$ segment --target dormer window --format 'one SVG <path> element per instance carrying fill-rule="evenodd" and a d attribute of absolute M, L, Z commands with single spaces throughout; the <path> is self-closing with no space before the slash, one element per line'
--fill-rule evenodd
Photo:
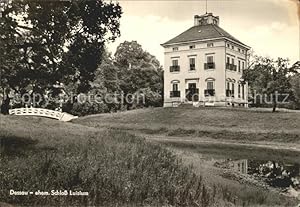
<path fill-rule="evenodd" d="M 189 48 L 191 49 L 195 49 L 195 45 L 190 45 Z"/>
<path fill-rule="evenodd" d="M 212 43 L 207 43 L 207 47 L 213 47 L 215 45 Z"/>

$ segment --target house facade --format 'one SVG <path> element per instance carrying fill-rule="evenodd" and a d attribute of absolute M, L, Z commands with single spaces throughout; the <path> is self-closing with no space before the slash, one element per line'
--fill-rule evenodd
<path fill-rule="evenodd" d="M 248 106 L 248 84 L 242 80 L 243 71 L 247 65 L 247 53 L 250 47 L 244 44 L 221 28 L 219 26 L 219 17 L 215 16 L 211 13 L 199 16 L 194 15 L 194 26 L 172 39 L 163 44 L 164 50 L 164 107 L 171 107 L 177 106 L 182 103 L 189 103 L 195 106 L 199 106 L 203 105 L 208 106 Z"/>

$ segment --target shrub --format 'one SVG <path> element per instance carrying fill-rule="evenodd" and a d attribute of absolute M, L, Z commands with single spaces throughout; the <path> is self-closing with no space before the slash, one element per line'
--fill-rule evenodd
<path fill-rule="evenodd" d="M 132 104 L 127 104 L 129 108 L 129 109 L 133 109 L 147 107 L 158 107 L 162 106 L 162 97 L 160 93 L 158 92 L 152 91 L 149 87 L 147 88 L 143 88 L 136 91 L 135 95 L 136 95 Z"/>
<path fill-rule="evenodd" d="M 103 103 L 93 103 L 87 102 L 81 103 L 77 102 L 73 104 L 68 104 L 68 108 L 66 107 L 63 107 L 63 111 L 65 111 L 74 115 L 81 116 L 95 114 L 100 113 L 104 113 L 109 112 L 109 108 L 108 108 L 107 104 Z M 65 105 L 67 106 L 67 104 Z"/>

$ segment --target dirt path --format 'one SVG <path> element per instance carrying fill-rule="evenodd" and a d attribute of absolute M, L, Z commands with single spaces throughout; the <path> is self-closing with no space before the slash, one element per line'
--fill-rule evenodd
<path fill-rule="evenodd" d="M 193 138 L 189 137 L 172 137 L 157 135 L 139 134 L 142 136 L 146 138 L 147 140 L 160 142 L 169 143 L 175 142 L 180 143 L 186 143 L 205 144 L 209 144 L 237 146 L 246 146 L 251 147 L 266 148 L 271 149 L 288 150 L 295 151 L 300 153 L 300 146 L 299 144 L 291 143 L 268 142 L 263 141 L 250 143 L 248 142 L 243 142 L 235 140 L 225 140 L 213 139 L 204 137 L 199 138 L 197 137 Z"/>

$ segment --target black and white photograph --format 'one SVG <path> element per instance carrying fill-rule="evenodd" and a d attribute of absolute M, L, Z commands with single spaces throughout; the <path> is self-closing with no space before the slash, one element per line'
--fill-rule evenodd
<path fill-rule="evenodd" d="M 215 207 L 300 207 L 300 0 L 68 0 L 0 0 L 0 192 L 0 207 Z"/>

